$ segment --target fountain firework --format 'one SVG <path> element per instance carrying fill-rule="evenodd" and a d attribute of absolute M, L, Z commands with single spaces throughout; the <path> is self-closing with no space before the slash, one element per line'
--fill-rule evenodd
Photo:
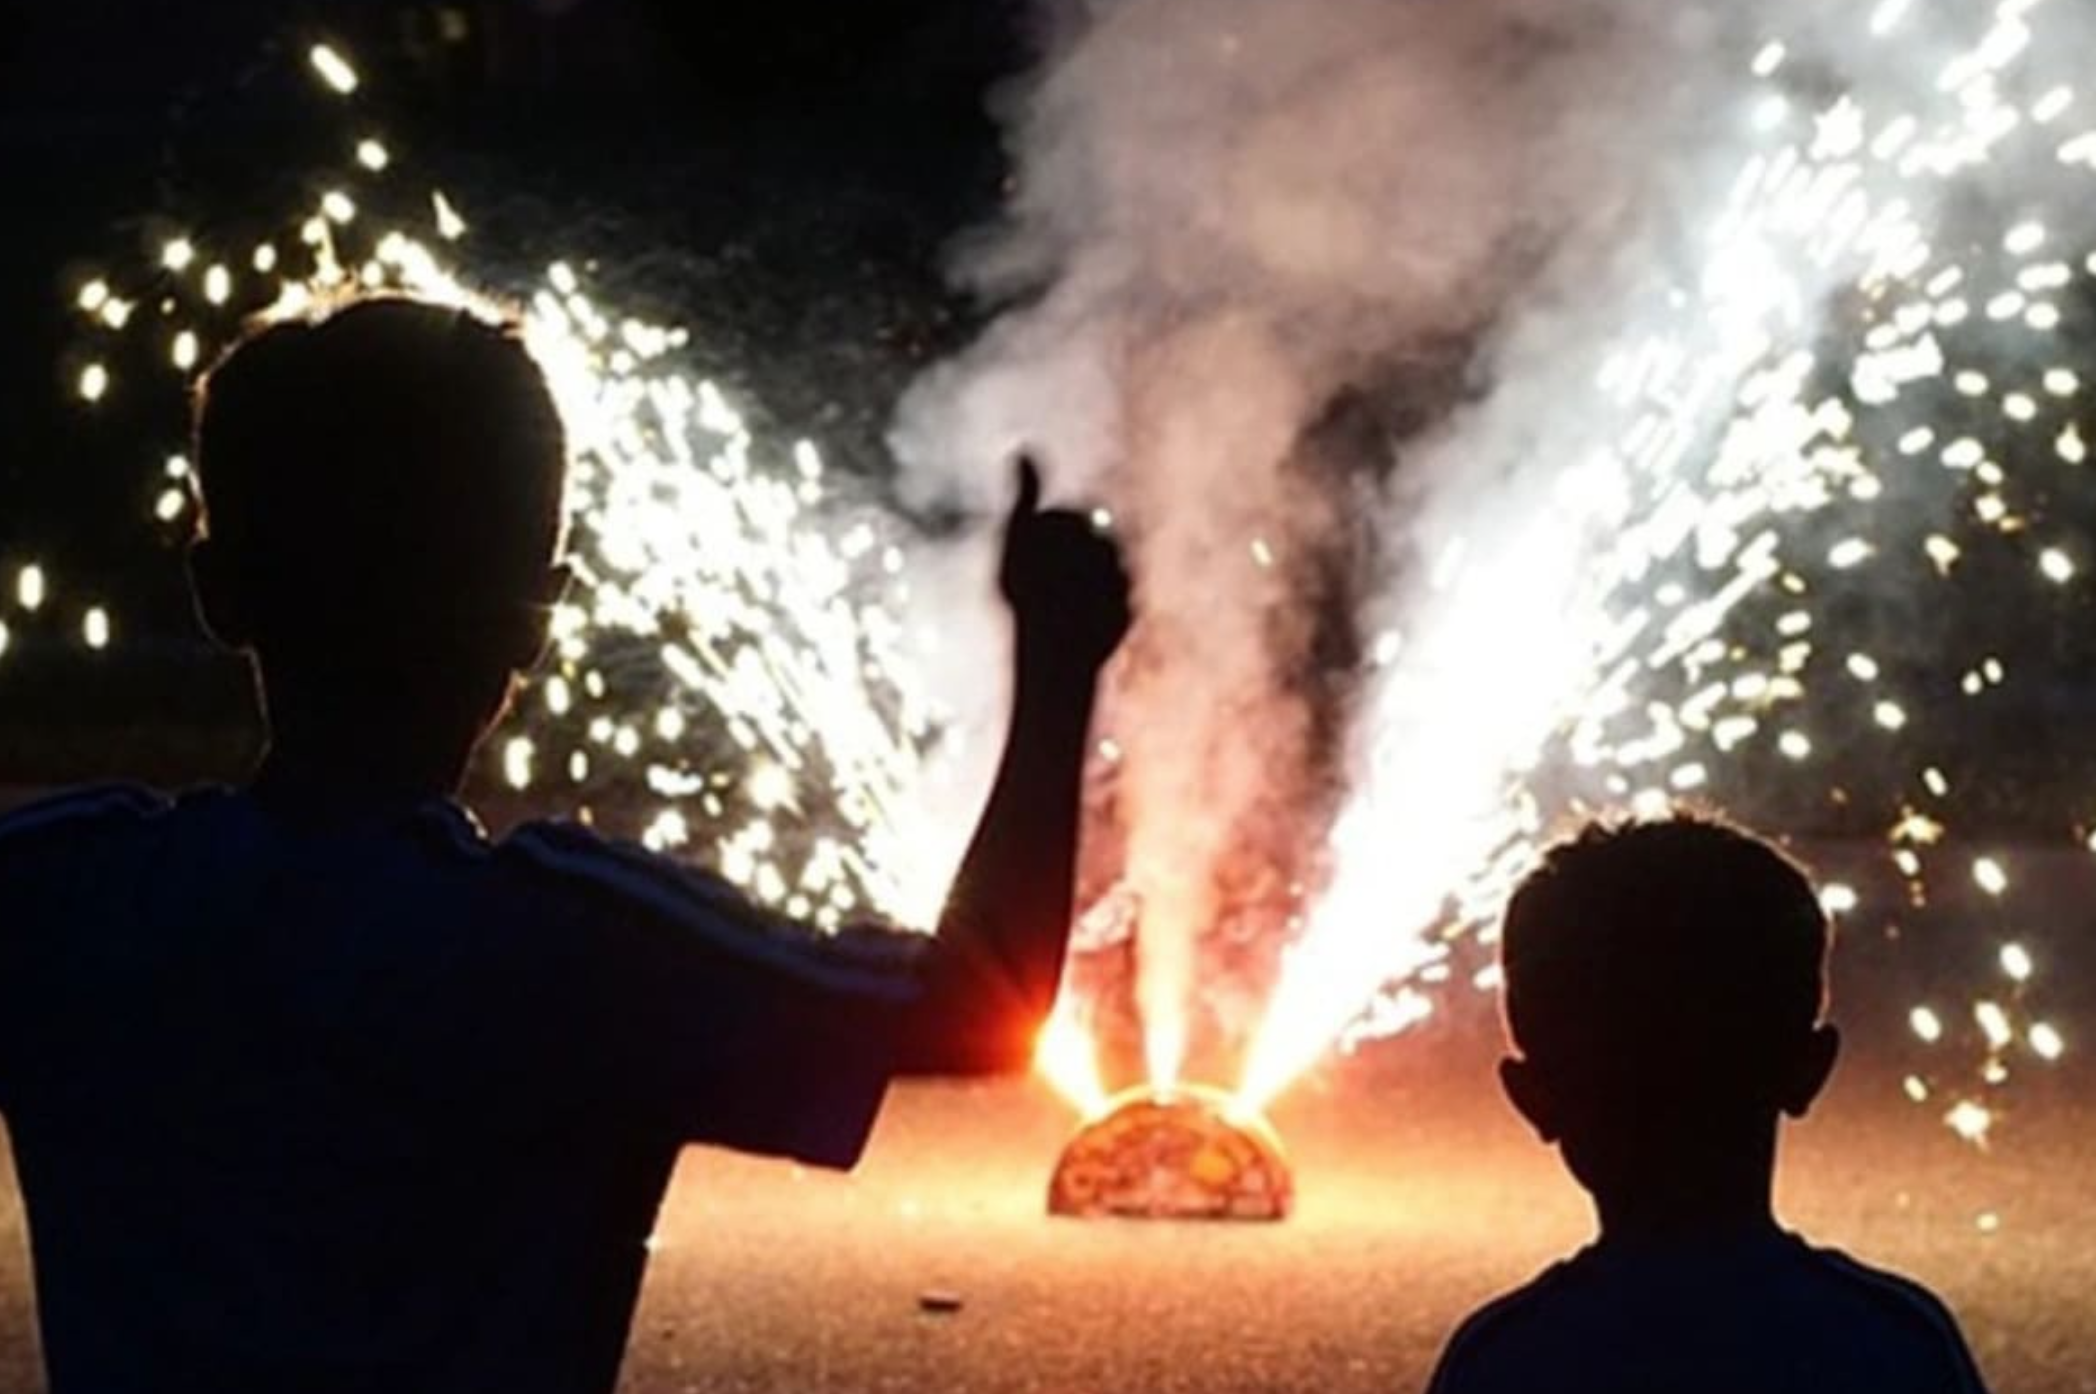
<path fill-rule="evenodd" d="M 1955 732 L 1928 721 L 1912 645 L 1848 621 L 1854 601 L 2018 572 L 2058 594 L 2090 564 L 2063 511 L 2088 455 L 2078 368 L 2096 256 L 2075 241 L 2096 157 L 2065 62 L 2076 17 L 2056 4 L 2006 3 L 1976 20 L 1892 0 L 1853 20 L 1811 21 L 1794 5 L 1715 20 L 1672 5 L 1367 6 L 1354 0 L 1121 0 L 1069 33 L 1026 108 L 1014 221 L 970 260 L 973 283 L 1025 301 L 905 402 L 896 431 L 909 492 L 989 514 L 988 471 L 1021 441 L 1044 446 L 1068 494 L 1102 497 L 1136 553 L 1146 613 L 1102 745 L 1125 847 L 1082 942 L 1137 936 L 1148 1084 L 1176 1083 L 1205 1002 L 1238 986 L 1261 1018 L 1233 1039 L 1243 1108 L 1264 1106 L 1333 1044 L 1394 1034 L 1431 1012 L 1437 985 L 1492 970 L 1465 955 L 1553 822 L 1592 806 L 1658 807 L 1769 764 L 1821 786 L 1853 783 L 1844 747 L 1887 769 L 1883 855 L 1918 897 L 1956 874 L 1992 901 L 2012 891 L 2008 860 L 1958 836 Z M 680 366 L 687 333 L 601 307 L 573 265 L 555 260 L 536 283 L 507 285 L 575 429 L 574 535 L 584 587 L 555 617 L 556 652 L 495 748 L 508 784 L 627 823 L 658 850 L 706 857 L 768 905 L 830 925 L 867 912 L 922 925 L 960 829 L 925 818 L 929 732 L 979 732 L 995 695 L 942 675 L 912 630 L 975 631 L 985 622 L 940 588 L 902 584 L 955 558 L 839 492 L 812 443 L 768 453 L 722 394 Z M 358 287 L 473 301 L 470 235 L 458 207 L 434 193 L 419 226 L 377 217 L 362 202 L 401 178 L 381 137 L 362 130 L 289 227 L 229 225 L 167 240 L 156 263 L 79 284 L 82 401 L 122 390 L 118 361 L 148 342 L 162 370 L 192 377 L 251 310 L 287 313 Z M 1963 1138 L 1985 1141 L 2011 1060 L 2064 1054 L 2030 986 L 2042 954 L 2003 934 L 1994 979 L 1910 1016 L 1925 1047 L 1966 1031 L 1980 1064 L 1924 1062 L 1905 1085 Z M 1279 869 L 1290 906 L 1260 929 L 1246 984 L 1220 982 L 1213 927 L 1237 910 L 1227 874 L 1242 859 Z M 12 570 L 15 624 L 73 623 L 91 648 L 113 643 L 118 619 L 32 559 Z M 1069 997 L 1043 1041 L 1043 1067 L 1088 1114 L 1106 1102 L 1090 999 Z M 1958 684 L 1976 702 L 2028 667 L 2018 653 L 1973 652 Z M 168 456 L 151 507 L 170 530 L 190 525 L 187 461 Z M 361 101 L 350 59 L 324 44 L 310 54 L 324 92 Z M 1830 910 L 1891 915 L 1834 881 Z"/>

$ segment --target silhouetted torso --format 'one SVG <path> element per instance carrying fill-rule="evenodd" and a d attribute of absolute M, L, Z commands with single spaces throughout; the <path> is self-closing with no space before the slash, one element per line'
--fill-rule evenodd
<path fill-rule="evenodd" d="M 1471 1316 L 1449 1343 L 1429 1394 L 1871 1394 L 1976 1394 L 1983 1386 L 1952 1318 L 1926 1289 L 1770 1226 L 1724 1240 L 1678 1244 L 1603 1240 Z"/>
<path fill-rule="evenodd" d="M 842 1166 L 857 1157 L 887 1082 L 886 1044 L 908 981 L 892 944 L 854 952 L 785 935 L 717 881 L 680 873 L 571 829 L 534 828 L 493 845 L 451 804 L 376 806 L 317 818 L 232 793 L 197 794 L 171 805 L 132 791 L 76 794 L 0 821 L 0 1090 L 28 1208 L 53 1391 L 609 1390 L 614 1380 L 656 1210 L 679 1145 L 690 1139 Z"/>

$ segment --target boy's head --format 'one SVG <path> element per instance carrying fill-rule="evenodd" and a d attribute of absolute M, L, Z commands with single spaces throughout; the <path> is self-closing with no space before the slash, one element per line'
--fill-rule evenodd
<path fill-rule="evenodd" d="M 1568 1161 L 1590 1189 L 1637 1181 L 1649 1168 L 1681 1165 L 1684 1156 L 1770 1126 L 1779 1112 L 1802 1116 L 1823 1085 L 1838 1049 L 1837 1034 L 1820 1020 L 1825 1000 L 1826 917 L 1803 870 L 1764 841 L 1720 820 L 1681 813 L 1662 820 L 1593 825 L 1552 849 L 1514 893 L 1504 917 L 1502 948 L 1507 1025 L 1517 1054 L 1501 1066 L 1510 1099 L 1546 1139 L 1562 1143 Z"/>
<path fill-rule="evenodd" d="M 204 531 L 192 554 L 192 572 L 205 620 L 222 640 L 256 653 L 274 719 L 287 704 L 354 709 L 362 723 L 445 727 L 447 746 L 470 724 L 467 745 L 499 708 L 513 671 L 530 663 L 543 639 L 545 607 L 557 594 L 565 445 L 560 417 L 542 375 L 513 329 L 460 310 L 389 296 L 359 300 L 317 318 L 276 321 L 240 342 L 207 377 L 196 402 L 195 455 L 204 508 Z"/>

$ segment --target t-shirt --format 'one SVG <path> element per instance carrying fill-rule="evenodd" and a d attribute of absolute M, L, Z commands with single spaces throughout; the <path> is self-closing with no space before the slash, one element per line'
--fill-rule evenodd
<path fill-rule="evenodd" d="M 1929 1394 L 1981 1394 L 1982 1380 L 1952 1317 L 1940 1301 L 1923 1287 L 1772 1227 L 1727 1241 L 1682 1246 L 1603 1241 L 1550 1268 L 1526 1286 L 1483 1307 L 1461 1326 L 1445 1350 L 1428 1394 Z"/>
<path fill-rule="evenodd" d="M 237 792 L 200 792 L 172 802 L 128 788 L 77 793 L 0 818 L 0 1093 L 29 1217 L 45 1351 L 52 1391 L 602 1391 L 613 1387 L 656 1213 L 681 1144 L 698 1141 L 840 1167 L 855 1162 L 884 1095 L 895 1027 L 914 989 L 900 935 L 842 944 L 774 922 L 723 882 L 568 826 L 534 825 L 495 843 L 448 801 L 297 813 Z"/>

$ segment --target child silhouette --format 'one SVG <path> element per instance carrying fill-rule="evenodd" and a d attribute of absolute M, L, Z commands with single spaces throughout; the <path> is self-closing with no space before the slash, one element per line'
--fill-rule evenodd
<path fill-rule="evenodd" d="M 1784 1232 L 1773 1218 L 1770 1196 L 1779 1116 L 1802 1117 L 1822 1089 L 1839 1051 L 1836 1029 L 1823 1021 L 1827 921 L 1804 872 L 1765 842 L 1720 821 L 1684 814 L 1661 820 L 1594 826 L 1552 849 L 1511 898 L 1503 926 L 1504 1012 L 1515 1052 L 1499 1070 L 1507 1097 L 1595 1200 L 1599 1241 L 1471 1316 L 1447 1344 L 1431 1394 L 1739 1394 L 1979 1391 L 1982 1382 L 1951 1315 L 1925 1288 Z"/>
<path fill-rule="evenodd" d="M 541 647 L 560 574 L 563 427 L 541 374 L 510 328 L 427 303 L 378 298 L 260 330 L 214 370 L 200 399 L 194 444 L 208 530 L 191 552 L 194 592 L 213 632 L 253 654 L 270 729 L 269 751 L 248 787 L 163 798 L 130 787 L 73 793 L 0 819 L 0 1089 L 29 1219 L 52 1391 L 608 1391 L 615 1381 L 653 1220 L 680 1146 L 701 1141 L 843 1167 L 857 1159 L 892 1074 L 1017 1068 L 1055 995 L 1070 917 L 1080 781 L 1096 676 L 1128 625 L 1127 584 L 1114 548 L 1077 515 L 1039 510 L 1039 478 L 1023 466 L 1000 576 L 1014 622 L 1015 705 L 1004 762 L 932 943 L 881 933 L 825 938 L 774 919 L 721 880 L 569 826 L 539 824 L 493 842 L 451 798 L 474 748 Z"/>

